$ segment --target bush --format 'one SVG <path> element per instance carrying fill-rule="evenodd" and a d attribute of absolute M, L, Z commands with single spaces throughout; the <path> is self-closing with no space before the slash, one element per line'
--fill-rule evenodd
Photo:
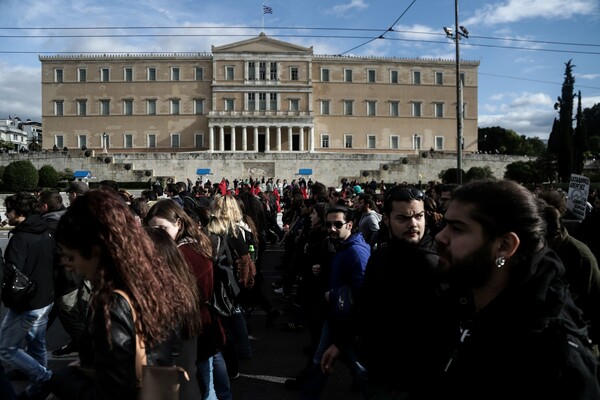
<path fill-rule="evenodd" d="M 458 169 L 456 168 L 450 168 L 444 171 L 443 171 L 439 174 L 439 178 L 441 179 L 443 183 L 458 183 L 457 174 Z M 464 183 L 465 179 L 465 171 L 461 169 L 461 175 L 462 179 L 461 179 Z"/>
<path fill-rule="evenodd" d="M 465 177 L 467 181 L 471 181 L 481 179 L 489 178 L 493 178 L 494 176 L 489 166 L 485 166 L 483 167 L 471 167 L 467 172 Z"/>
<path fill-rule="evenodd" d="M 27 160 L 21 160 L 12 162 L 6 166 L 3 176 L 3 181 L 5 189 L 10 192 L 15 192 L 27 190 L 33 191 L 38 185 L 38 172 L 33 164 Z"/>
<path fill-rule="evenodd" d="M 43 165 L 38 172 L 39 176 L 39 180 L 38 185 L 39 186 L 47 188 L 52 188 L 56 187 L 60 179 L 60 175 L 53 166 L 49 165 Z"/>

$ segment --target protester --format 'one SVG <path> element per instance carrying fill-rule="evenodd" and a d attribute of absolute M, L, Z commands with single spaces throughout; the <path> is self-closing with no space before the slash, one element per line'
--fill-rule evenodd
<path fill-rule="evenodd" d="M 80 368 L 73 366 L 64 367 L 52 375 L 50 390 L 62 400 L 79 399 L 134 399 L 136 395 L 136 337 L 141 334 L 146 348 L 150 348 L 170 338 L 172 333 L 189 314 L 190 306 L 180 290 L 164 290 L 165 282 L 176 283 L 179 279 L 165 264 L 142 226 L 136 222 L 133 214 L 115 191 L 101 190 L 91 190 L 78 198 L 61 218 L 56 233 L 64 267 L 75 270 L 92 282 L 93 294 L 91 298 L 88 327 L 81 340 L 79 351 L 81 367 L 93 370 L 95 378 L 85 374 Z M 114 291 L 118 289 L 125 292 L 130 299 L 133 311 L 125 298 Z"/>
<path fill-rule="evenodd" d="M 432 378 L 427 387 L 439 393 L 429 398 L 491 399 L 600 399 L 597 361 L 591 352 L 587 329 L 563 279 L 564 267 L 557 255 L 545 243 L 546 227 L 532 193 L 518 183 L 508 180 L 483 180 L 469 183 L 454 190 L 444 215 L 445 226 L 437 235 L 440 271 L 450 286 L 450 307 L 448 313 L 455 325 L 454 344 L 447 349 L 450 354 L 445 365 L 444 374 L 440 381 Z"/>

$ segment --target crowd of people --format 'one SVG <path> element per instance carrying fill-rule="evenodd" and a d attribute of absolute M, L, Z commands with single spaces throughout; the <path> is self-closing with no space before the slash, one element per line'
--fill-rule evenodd
<path fill-rule="evenodd" d="M 14 278 L 13 266 L 37 285 L 33 293 L 19 299 L 10 286 L 4 285 L 2 299 L 8 311 L 0 327 L 0 394 L 3 399 L 18 398 L 3 368 L 4 364 L 27 375 L 27 385 L 19 399 L 132 399 L 139 387 L 135 344 L 143 343 L 148 364 L 183 366 L 191 379 L 181 381 L 180 399 L 232 399 L 231 382 L 239 377 L 238 360 L 253 356 L 245 316 L 257 307 L 264 309 L 267 326 L 273 326 L 283 313 L 270 302 L 265 290 L 295 306 L 290 322 L 280 324 L 283 331 L 309 330 L 306 361 L 284 385 L 303 399 L 320 399 L 339 360 L 349 369 L 353 387 L 367 399 L 435 399 L 443 397 L 469 399 L 541 398 L 546 399 L 600 399 L 598 362 L 600 337 L 600 272 L 597 261 L 600 200 L 592 190 L 590 197 L 591 212 L 574 228 L 566 228 L 567 211 L 565 194 L 555 190 L 533 191 L 511 180 L 482 179 L 460 185 L 431 182 L 427 184 L 342 181 L 339 189 L 310 180 L 238 179 L 221 181 L 151 182 L 138 198 L 109 180 L 92 189 L 77 180 L 67 188 L 69 204 L 64 205 L 59 191 L 19 192 L 4 200 L 11 238 L 1 258 L 5 281 Z M 229 315 L 215 313 L 216 263 L 224 243 L 233 256 L 234 278 L 240 292 Z M 57 318 L 71 339 L 52 353 L 57 356 L 78 352 L 79 362 L 53 371 L 48 368 L 45 332 Z M 262 265 L 268 246 L 280 247 L 282 279 L 270 288 L 263 286 Z"/>

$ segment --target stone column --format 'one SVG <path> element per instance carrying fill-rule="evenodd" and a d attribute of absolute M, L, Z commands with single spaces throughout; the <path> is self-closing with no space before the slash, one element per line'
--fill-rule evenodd
<path fill-rule="evenodd" d="M 270 152 L 270 128 L 268 125 L 265 129 L 265 152 Z"/>
<path fill-rule="evenodd" d="M 253 150 L 254 152 L 258 152 L 258 137 L 259 135 L 258 128 L 256 125 L 254 128 L 254 139 Z"/>
<path fill-rule="evenodd" d="M 220 151 L 224 151 L 224 126 L 220 126 L 219 137 L 219 149 Z"/>
<path fill-rule="evenodd" d="M 210 126 L 209 129 L 209 152 L 213 152 L 214 150 L 214 142 L 215 128 L 214 126 Z"/>
<path fill-rule="evenodd" d="M 231 129 L 231 151 L 234 152 L 236 151 L 236 126 L 232 126 Z"/>
<path fill-rule="evenodd" d="M 293 128 L 292 126 L 288 126 L 288 143 L 289 151 L 293 151 Z"/>
<path fill-rule="evenodd" d="M 277 152 L 281 152 L 281 127 L 279 126 L 277 126 L 276 131 L 276 144 Z"/>
<path fill-rule="evenodd" d="M 311 153 L 315 152 L 314 151 L 314 126 L 310 126 L 309 129 L 309 150 L 307 150 Z"/>
<path fill-rule="evenodd" d="M 247 126 L 243 126 L 242 131 L 242 149 L 245 153 L 247 150 Z"/>
<path fill-rule="evenodd" d="M 299 130 L 299 150 L 300 152 L 304 152 L 304 133 L 305 127 L 301 126 Z"/>

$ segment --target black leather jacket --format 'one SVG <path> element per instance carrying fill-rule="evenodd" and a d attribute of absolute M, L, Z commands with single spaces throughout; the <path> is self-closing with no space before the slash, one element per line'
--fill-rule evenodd
<path fill-rule="evenodd" d="M 87 376 L 78 367 L 66 367 L 54 373 L 51 382 L 52 392 L 62 400 L 76 399 L 80 400 L 95 399 L 126 400 L 135 399 L 136 393 L 135 358 L 136 348 L 135 344 L 136 338 L 131 310 L 126 300 L 118 294 L 113 294 L 114 307 L 110 309 L 110 331 L 111 345 L 107 340 L 106 330 L 101 309 L 96 309 L 90 328 L 85 332 L 80 349 L 80 361 L 82 367 L 94 369 L 95 379 Z"/>

